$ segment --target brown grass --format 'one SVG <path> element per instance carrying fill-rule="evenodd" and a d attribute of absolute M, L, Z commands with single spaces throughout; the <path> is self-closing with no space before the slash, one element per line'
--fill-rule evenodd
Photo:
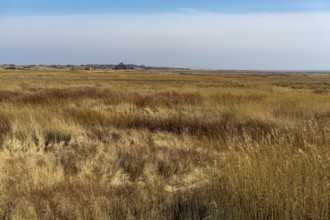
<path fill-rule="evenodd" d="M 326 74 L 260 73 L 189 71 L 185 75 L 175 71 L 156 72 L 152 71 L 91 72 L 48 71 L 37 71 L 31 72 L 0 72 L 0 219 L 330 219 L 330 199 L 330 126 L 330 76 Z"/>

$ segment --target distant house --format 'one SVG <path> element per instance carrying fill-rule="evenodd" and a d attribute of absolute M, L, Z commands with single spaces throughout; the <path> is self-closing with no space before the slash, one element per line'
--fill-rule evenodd
<path fill-rule="evenodd" d="M 122 63 L 118 63 L 120 64 L 116 65 L 114 69 L 117 70 L 122 70 L 127 69 L 127 66 L 124 64 Z"/>
<path fill-rule="evenodd" d="M 90 66 L 86 66 L 85 69 L 86 70 L 90 71 L 94 69 Z"/>

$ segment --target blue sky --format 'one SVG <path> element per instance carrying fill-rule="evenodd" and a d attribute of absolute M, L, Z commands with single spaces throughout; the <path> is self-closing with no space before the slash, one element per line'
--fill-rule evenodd
<path fill-rule="evenodd" d="M 279 0 L 275 1 L 247 0 L 177 0 L 157 1 L 146 0 L 142 1 L 68 0 L 0 0 L 0 63 L 35 64 L 73 64 L 96 63 L 115 63 L 120 62 L 161 66 L 186 67 L 208 69 L 261 69 L 294 70 L 330 70 L 330 0 Z"/>
<path fill-rule="evenodd" d="M 329 0 L 244 0 L 162 0 L 123 0 L 119 1 L 109 0 L 28 0 L 0 0 L 0 12 L 3 14 L 69 14 L 90 13 L 147 13 L 170 12 L 179 12 L 186 9 L 217 12 L 222 13 L 238 13 L 269 12 L 290 12 L 313 11 L 317 10 L 326 11 L 330 9 L 330 4 Z"/>

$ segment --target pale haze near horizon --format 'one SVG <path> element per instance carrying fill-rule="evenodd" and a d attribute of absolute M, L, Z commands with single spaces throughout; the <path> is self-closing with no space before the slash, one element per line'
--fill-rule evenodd
<path fill-rule="evenodd" d="M 171 13 L 137 14 L 131 13 L 60 15 L 12 15 L 0 16 L 0 63 L 29 64 L 110 64 L 121 62 L 156 66 L 185 67 L 197 69 L 242 69 L 265 70 L 330 70 L 330 14 L 325 12 L 277 13 L 217 13 L 204 11 L 187 10 L 180 12 Z"/>

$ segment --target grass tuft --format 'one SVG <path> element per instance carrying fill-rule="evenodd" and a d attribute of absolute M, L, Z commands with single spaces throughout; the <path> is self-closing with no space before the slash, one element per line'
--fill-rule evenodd
<path fill-rule="evenodd" d="M 71 135 L 70 134 L 66 134 L 62 132 L 54 131 L 50 131 L 46 133 L 44 139 L 45 139 L 44 144 L 46 148 L 50 145 L 53 144 L 58 144 L 62 142 L 67 146 L 71 139 Z"/>
<path fill-rule="evenodd" d="M 129 151 L 123 149 L 119 151 L 118 155 L 118 159 L 119 165 L 124 171 L 124 172 L 128 174 L 132 181 L 134 181 L 143 174 L 146 163 L 146 159 L 142 150 L 142 148 L 136 147 L 138 148 L 133 148 Z"/>

